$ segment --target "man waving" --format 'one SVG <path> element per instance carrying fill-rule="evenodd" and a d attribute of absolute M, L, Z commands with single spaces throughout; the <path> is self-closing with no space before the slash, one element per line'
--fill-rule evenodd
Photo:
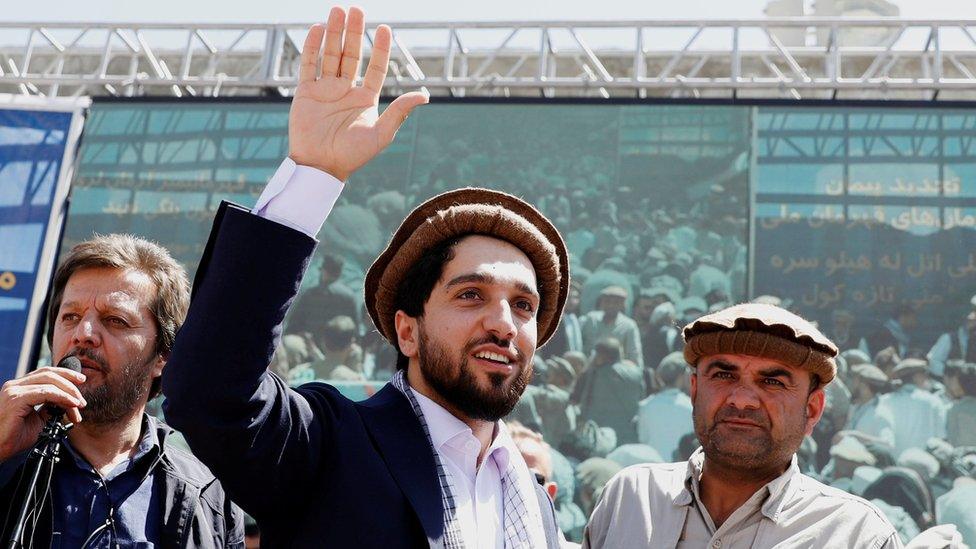
<path fill-rule="evenodd" d="M 556 547 L 559 538 L 550 501 L 530 473 L 500 418 L 513 408 L 531 376 L 534 351 L 553 334 L 567 294 L 569 278 L 566 250 L 559 233 L 541 213 L 516 197 L 484 189 L 462 189 L 433 197 L 409 214 L 365 277 L 366 308 L 378 330 L 398 351 L 397 370 L 391 382 L 369 400 L 355 404 L 322 382 L 291 389 L 267 369 L 281 332 L 281 324 L 316 244 L 314 238 L 350 175 L 386 147 L 410 111 L 428 100 L 424 92 L 401 95 L 379 116 L 377 107 L 389 60 L 391 31 L 383 25 L 377 29 L 371 58 L 361 87 L 356 85 L 364 27 L 362 11 L 332 9 L 327 27 L 312 26 L 303 49 L 300 79 L 289 118 L 290 153 L 251 211 L 225 204 L 219 212 L 194 285 L 195 296 L 164 375 L 165 411 L 170 422 L 183 431 L 192 448 L 223 482 L 232 496 L 261 523 L 263 540 L 271 546 L 326 547 Z"/>

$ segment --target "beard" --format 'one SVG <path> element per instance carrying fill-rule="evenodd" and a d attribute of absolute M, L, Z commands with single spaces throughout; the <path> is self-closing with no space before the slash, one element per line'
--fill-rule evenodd
<path fill-rule="evenodd" d="M 729 407 L 723 407 L 715 415 L 710 423 L 704 416 L 704 411 L 694 410 L 693 421 L 696 434 L 708 459 L 730 469 L 762 475 L 769 469 L 781 466 L 786 461 L 799 449 L 805 435 L 806 414 L 802 414 L 796 421 L 785 424 L 785 433 L 775 440 L 769 419 L 761 410 L 739 410 Z M 728 427 L 724 427 L 722 422 L 729 419 L 741 419 L 753 422 L 761 426 L 743 431 L 729 432 Z"/>
<path fill-rule="evenodd" d="M 79 348 L 68 354 L 81 358 L 89 359 L 98 364 L 104 381 L 98 386 L 89 386 L 87 382 L 78 388 L 87 403 L 86 407 L 80 410 L 85 422 L 92 425 L 108 425 L 116 423 L 131 414 L 149 392 L 151 370 L 149 366 L 155 357 L 154 355 L 145 360 L 138 358 L 127 361 L 120 366 L 113 379 L 112 375 L 114 368 L 110 367 L 105 359 L 90 348 Z"/>
<path fill-rule="evenodd" d="M 491 335 L 476 341 L 470 341 L 460 352 L 453 356 L 445 347 L 429 339 L 421 323 L 419 328 L 418 351 L 421 375 L 430 387 L 448 403 L 471 419 L 494 422 L 508 415 L 514 408 L 532 376 L 532 365 L 516 348 L 515 377 L 506 385 L 507 375 L 495 373 L 488 374 L 489 388 L 481 387 L 467 358 L 475 347 L 489 343 L 508 348 L 510 343 Z"/>

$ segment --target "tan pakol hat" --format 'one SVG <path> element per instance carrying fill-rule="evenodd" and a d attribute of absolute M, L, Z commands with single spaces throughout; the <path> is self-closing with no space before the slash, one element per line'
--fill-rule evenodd
<path fill-rule="evenodd" d="M 908 358 L 899 362 L 891 372 L 890 377 L 896 379 L 901 379 L 918 373 L 927 372 L 928 370 L 928 364 L 926 360 L 914 358 Z"/>
<path fill-rule="evenodd" d="M 542 346 L 554 333 L 568 293 L 569 283 L 569 267 L 566 246 L 558 231 L 546 217 L 527 202 L 506 193 L 482 188 L 463 188 L 437 195 L 416 207 L 405 219 L 392 237 L 388 245 L 367 272 L 364 288 L 367 311 L 380 333 L 395 346 L 397 341 L 394 324 L 396 296 L 404 276 L 427 251 L 443 241 L 464 235 L 476 234 L 494 237 L 511 243 L 527 255 L 534 267 L 541 300 L 537 313 L 538 333 L 538 346 Z"/>
<path fill-rule="evenodd" d="M 737 354 L 770 358 L 792 367 L 804 369 L 817 374 L 824 386 L 836 376 L 836 364 L 834 360 L 838 353 L 837 347 L 813 325 L 799 316 L 774 305 L 757 303 L 746 303 L 737 305 L 701 317 L 683 328 L 683 336 L 685 341 L 684 356 L 689 365 L 696 366 L 699 359 L 705 356 L 721 354 Z"/>

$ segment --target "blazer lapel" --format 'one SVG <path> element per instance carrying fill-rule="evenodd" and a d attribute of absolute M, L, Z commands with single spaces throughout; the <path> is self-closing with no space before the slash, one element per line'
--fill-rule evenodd
<path fill-rule="evenodd" d="M 387 384 L 375 395 L 360 405 L 360 415 L 390 472 L 416 513 L 432 548 L 444 547 L 444 522 L 440 488 L 432 449 L 424 432 L 406 397 L 391 384 Z"/>

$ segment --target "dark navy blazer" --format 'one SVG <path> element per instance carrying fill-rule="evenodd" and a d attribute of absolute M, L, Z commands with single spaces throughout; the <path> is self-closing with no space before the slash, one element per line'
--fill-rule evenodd
<path fill-rule="evenodd" d="M 297 294 L 316 241 L 303 233 L 254 215 L 239 206 L 225 203 L 221 206 L 194 281 L 194 294 L 187 319 L 179 333 L 163 375 L 164 410 L 167 421 L 183 433 L 195 454 L 212 469 L 232 499 L 260 522 L 263 547 L 325 547 L 356 548 L 443 547 L 443 512 L 432 450 L 406 398 L 389 384 L 365 402 L 352 402 L 326 383 L 310 383 L 293 390 L 267 369 L 281 335 L 285 313 Z M 548 547 L 557 547 L 556 528 L 551 504 L 540 486 L 537 491 L 544 518 Z"/>

